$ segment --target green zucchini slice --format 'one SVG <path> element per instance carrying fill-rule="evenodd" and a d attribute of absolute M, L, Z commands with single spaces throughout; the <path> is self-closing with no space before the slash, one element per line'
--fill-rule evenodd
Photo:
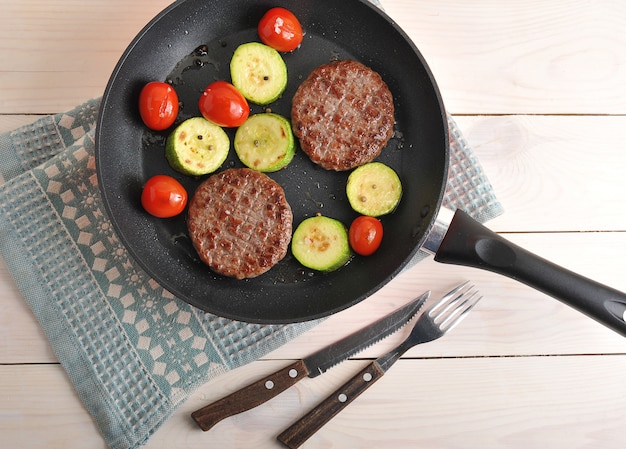
<path fill-rule="evenodd" d="M 230 147 L 230 139 L 223 129 L 202 117 L 194 117 L 184 121 L 168 136 L 165 147 L 165 155 L 172 168 L 184 174 L 195 176 L 199 176 L 216 171 L 227 158 Z"/>
<path fill-rule="evenodd" d="M 241 162 L 249 168 L 263 172 L 275 172 L 285 167 L 293 159 L 295 152 L 295 143 L 290 123 L 286 118 L 274 113 L 259 113 L 251 116 L 237 129 L 234 140 L 234 148 Z"/>
<path fill-rule="evenodd" d="M 347 228 L 341 222 L 335 219 L 319 215 L 305 219 L 299 224 L 292 237 L 292 252 L 295 258 L 304 266 L 315 270 L 327 272 L 333 271 L 345 265 L 351 257 Z"/>
<path fill-rule="evenodd" d="M 256 42 L 241 44 L 235 51 L 230 63 L 230 68 L 232 83 L 243 95 L 247 100 L 260 105 L 266 105 L 278 99 L 287 86 L 287 67 L 280 54 L 274 49 L 266 45 Z"/>
<path fill-rule="evenodd" d="M 361 214 L 376 217 L 393 212 L 396 208 L 402 196 L 402 184 L 396 172 L 388 166 L 380 162 L 372 162 L 363 165 L 357 168 L 349 175 L 346 188 L 346 193 L 351 207 L 357 212 Z"/>

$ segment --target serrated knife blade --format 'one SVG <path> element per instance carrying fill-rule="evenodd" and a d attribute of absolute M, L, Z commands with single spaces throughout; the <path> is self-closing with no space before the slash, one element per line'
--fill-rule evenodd
<path fill-rule="evenodd" d="M 284 368 L 192 413 L 192 417 L 202 430 L 206 431 L 225 418 L 251 409 L 273 398 L 305 377 L 313 378 L 323 373 L 335 365 L 395 332 L 405 325 L 421 308 L 430 295 L 429 290 L 402 307 L 371 324 L 324 348 L 303 359 L 298 360 Z"/>

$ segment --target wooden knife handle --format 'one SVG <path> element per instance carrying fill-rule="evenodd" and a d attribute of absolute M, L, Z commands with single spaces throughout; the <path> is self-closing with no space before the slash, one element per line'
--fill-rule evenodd
<path fill-rule="evenodd" d="M 295 449 L 299 447 L 309 438 L 369 387 L 384 375 L 384 372 L 376 362 L 372 362 L 308 413 L 279 435 L 277 439 L 282 443 L 291 449 Z"/>
<path fill-rule="evenodd" d="M 253 408 L 269 400 L 295 384 L 309 373 L 303 361 L 299 360 L 290 365 L 231 394 L 221 399 L 193 412 L 191 416 L 203 431 L 207 431 L 220 421 L 226 418 Z"/>

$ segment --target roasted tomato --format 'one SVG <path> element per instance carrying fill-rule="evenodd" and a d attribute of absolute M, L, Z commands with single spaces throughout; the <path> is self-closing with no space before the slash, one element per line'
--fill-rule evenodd
<path fill-rule="evenodd" d="M 200 111 L 204 118 L 222 127 L 237 127 L 243 124 L 249 116 L 250 109 L 246 99 L 233 85 L 225 81 L 215 81 L 208 86 L 200 97 L 199 104 Z"/>
<path fill-rule="evenodd" d="M 290 52 L 296 49 L 301 43 L 303 39 L 303 33 L 301 25 L 295 15 L 285 8 L 276 7 L 267 11 L 258 24 L 258 33 L 262 42 L 280 52 Z"/>
<path fill-rule="evenodd" d="M 381 222 L 376 218 L 368 216 L 358 216 L 352 223 L 349 229 L 349 244 L 356 253 L 364 256 L 368 256 L 374 253 L 379 247 L 381 243 L 383 235 L 383 227 Z"/>
<path fill-rule="evenodd" d="M 179 100 L 176 92 L 171 85 L 163 82 L 153 81 L 145 85 L 142 90 L 139 97 L 139 110 L 141 118 L 148 128 L 155 130 L 164 130 L 170 127 L 174 122 L 178 114 L 179 106 Z"/>
<path fill-rule="evenodd" d="M 141 200 L 142 205 L 147 212 L 154 216 L 161 218 L 167 218 L 175 216 L 181 213 L 187 204 L 188 196 L 187 192 L 183 186 L 175 179 L 166 175 L 155 175 L 147 181 L 142 191 Z"/>

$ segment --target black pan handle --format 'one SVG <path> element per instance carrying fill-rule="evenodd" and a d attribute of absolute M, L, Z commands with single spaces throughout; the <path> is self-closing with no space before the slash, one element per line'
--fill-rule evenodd
<path fill-rule="evenodd" d="M 547 294 L 583 313 L 626 337 L 626 294 L 575 273 L 542 258 L 510 242 L 484 226 L 462 211 L 456 211 L 435 255 L 435 260 L 444 263 L 468 266 L 487 270 L 501 274 L 521 282 Z"/>

